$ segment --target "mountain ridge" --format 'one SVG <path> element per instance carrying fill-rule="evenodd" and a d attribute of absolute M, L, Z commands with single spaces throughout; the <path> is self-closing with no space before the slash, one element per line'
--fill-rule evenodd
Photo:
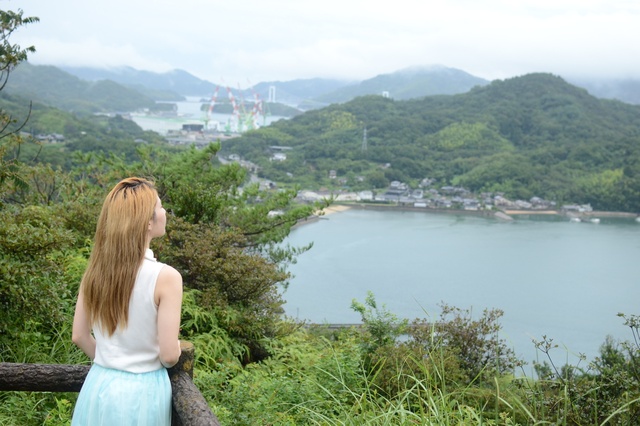
<path fill-rule="evenodd" d="M 430 66 L 415 66 L 399 70 L 393 73 L 383 74 L 340 89 L 322 96 L 317 99 L 329 103 L 338 103 L 345 102 L 358 96 L 374 94 L 384 94 L 395 99 L 404 100 L 433 95 L 447 95 L 463 93 L 478 85 L 487 85 L 489 81 L 472 75 L 460 70 L 439 65 Z"/>
<path fill-rule="evenodd" d="M 471 75 L 463 71 L 439 65 L 409 67 L 392 73 L 379 75 L 360 81 L 354 81 L 320 78 L 298 79 L 287 81 L 271 81 L 258 83 L 246 89 L 238 89 L 241 97 L 247 100 L 256 96 L 264 100 L 268 100 L 270 87 L 274 87 L 276 101 L 305 110 L 326 106 L 331 103 L 345 102 L 359 96 L 382 93 L 384 91 L 390 92 L 390 96 L 400 99 L 407 99 L 435 94 L 447 94 L 462 93 L 479 84 L 485 84 L 489 81 Z M 89 80 L 108 79 L 130 86 L 144 85 L 155 90 L 171 90 L 183 96 L 208 96 L 223 87 L 231 90 L 226 84 L 214 83 L 199 79 L 183 70 L 174 70 L 163 73 L 151 73 L 147 71 L 139 71 L 129 67 L 109 69 L 100 69 L 80 67 L 62 67 L 66 72 Z"/>
<path fill-rule="evenodd" d="M 65 109 L 87 108 L 96 111 L 109 110 L 109 103 L 119 106 L 115 110 L 146 108 L 158 108 L 154 101 L 173 102 L 183 100 L 188 96 L 199 96 L 205 103 L 218 90 L 218 104 L 228 103 L 225 91 L 232 90 L 228 86 L 200 79 L 183 70 L 177 69 L 162 73 L 140 70 L 131 67 L 105 68 L 73 67 L 55 67 L 48 65 L 31 65 L 26 63 L 14 70 L 14 74 L 19 75 L 26 67 L 47 69 L 51 75 L 39 78 L 34 81 L 50 80 L 46 86 L 36 84 L 37 90 L 32 85 L 33 79 L 26 78 L 22 86 L 29 97 Z M 391 98 L 403 100 L 443 94 L 462 94 L 478 86 L 485 86 L 491 82 L 460 70 L 440 65 L 417 65 L 386 74 L 382 74 L 360 81 L 354 81 L 318 78 L 261 82 L 243 90 L 233 90 L 239 98 L 252 101 L 257 98 L 266 101 L 270 100 L 304 111 L 325 107 L 333 103 L 343 103 L 359 96 L 388 94 Z M 585 88 L 592 94 L 603 99 L 617 99 L 630 104 L 640 104 L 640 79 L 590 81 L 566 79 L 573 84 Z M 69 83 L 69 75 L 80 79 L 70 84 L 77 89 L 85 82 L 93 83 L 91 91 L 86 87 L 76 94 L 77 99 L 67 104 L 64 93 L 54 90 Z M 118 102 L 118 97 L 130 99 L 126 103 Z M 105 84 L 106 79 L 123 87 Z M 18 85 L 12 81 L 9 90 Z M 270 90 L 275 99 L 270 99 Z"/>
<path fill-rule="evenodd" d="M 138 91 L 130 89 L 111 80 L 105 80 L 87 81 L 68 73 L 57 67 L 45 65 L 32 65 L 27 62 L 23 62 L 11 72 L 10 80 L 4 89 L 6 93 L 16 95 L 52 106 L 67 111 L 74 111 L 80 113 L 87 113 L 128 112 L 144 108 L 149 109 L 160 109 L 164 107 L 157 104 L 154 99 Z"/>

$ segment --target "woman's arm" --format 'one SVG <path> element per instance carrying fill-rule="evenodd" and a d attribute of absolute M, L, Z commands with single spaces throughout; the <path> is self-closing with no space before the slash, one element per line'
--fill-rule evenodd
<path fill-rule="evenodd" d="M 161 270 L 157 279 L 155 293 L 156 299 L 158 306 L 158 317 L 157 321 L 161 363 L 167 368 L 175 365 L 178 361 L 181 353 L 180 344 L 178 338 L 181 319 L 182 291 L 182 278 L 179 272 L 170 266 L 165 265 Z"/>
<path fill-rule="evenodd" d="M 80 292 L 76 305 L 73 324 L 72 335 L 72 340 L 92 361 L 95 357 L 96 342 L 91 332 L 91 328 L 88 317 L 85 310 L 82 294 Z"/>

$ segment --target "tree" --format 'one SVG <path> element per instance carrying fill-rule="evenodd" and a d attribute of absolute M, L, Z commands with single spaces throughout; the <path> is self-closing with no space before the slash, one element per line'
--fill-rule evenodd
<path fill-rule="evenodd" d="M 361 318 L 366 334 L 363 339 L 363 348 L 365 359 L 381 348 L 386 346 L 395 345 L 400 336 L 405 332 L 408 324 L 408 320 L 399 318 L 394 314 L 388 311 L 385 305 L 379 307 L 372 292 L 368 291 L 364 304 L 353 299 L 351 305 L 351 309 L 360 314 Z"/>
<path fill-rule="evenodd" d="M 485 309 L 479 318 L 474 319 L 471 310 L 454 307 L 443 303 L 441 307 L 442 311 L 439 321 L 434 324 L 424 320 L 415 320 L 411 325 L 409 332 L 410 338 L 417 343 L 431 349 L 435 346 L 447 349 L 457 357 L 460 367 L 465 374 L 468 382 L 498 374 L 509 373 L 519 362 L 513 351 L 499 335 L 501 328 L 499 321 L 504 312 L 498 309 Z"/>
<path fill-rule="evenodd" d="M 0 10 L 0 90 L 2 90 L 6 84 L 10 72 L 21 62 L 26 61 L 28 53 L 35 53 L 35 46 L 30 46 L 23 50 L 19 45 L 10 43 L 9 39 L 13 32 L 22 26 L 40 21 L 37 17 L 23 17 L 23 11 L 19 9 L 17 12 Z"/>
<path fill-rule="evenodd" d="M 285 268 L 296 256 L 309 248 L 282 247 L 282 243 L 294 225 L 300 220 L 308 217 L 323 205 L 302 205 L 294 203 L 297 190 L 264 190 L 247 179 L 246 171 L 236 163 L 222 164 L 217 160 L 218 143 L 200 149 L 191 147 L 179 153 L 173 153 L 150 146 L 138 148 L 140 161 L 127 163 L 121 158 L 110 158 L 108 170 L 99 179 L 106 189 L 122 176 L 135 175 L 149 178 L 155 182 L 164 205 L 174 218 L 168 222 L 166 239 L 155 243 L 154 251 L 160 260 L 172 265 L 182 273 L 185 287 L 197 290 L 197 304 L 213 313 L 218 325 L 226 331 L 231 338 L 248 348 L 243 362 L 257 361 L 269 355 L 260 341 L 278 335 L 283 303 L 280 290 L 288 285 L 289 274 Z M 103 167 L 97 162 L 97 170 Z"/>
<path fill-rule="evenodd" d="M 11 44 L 9 39 L 13 32 L 22 26 L 39 21 L 37 17 L 23 17 L 22 9 L 16 12 L 0 10 L 0 92 L 6 85 L 11 71 L 21 62 L 26 60 L 29 53 L 35 52 L 35 48 L 31 46 L 23 49 L 18 44 Z M 26 183 L 20 173 L 20 166 L 17 160 L 17 155 L 12 158 L 7 158 L 10 147 L 21 145 L 21 140 L 15 136 L 28 120 L 28 116 L 20 123 L 4 110 L 0 110 L 0 197 L 5 182 L 12 181 L 15 185 L 25 187 Z"/>

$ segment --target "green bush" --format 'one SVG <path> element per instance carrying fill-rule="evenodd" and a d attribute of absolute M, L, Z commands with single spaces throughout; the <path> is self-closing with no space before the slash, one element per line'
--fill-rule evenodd
<path fill-rule="evenodd" d="M 0 357 L 6 361 L 25 361 L 13 359 L 16 354 L 15 347 L 23 345 L 25 340 L 33 340 L 50 339 L 57 329 L 70 320 L 69 314 L 74 306 L 75 291 L 80 278 L 78 265 L 84 263 L 71 248 L 74 239 L 72 234 L 63 227 L 59 218 L 50 207 L 42 206 L 26 206 L 0 210 L 0 307 L 3 312 L 0 321 Z M 32 359 L 40 352 L 32 347 L 33 355 L 23 354 Z M 46 344 L 41 348 L 46 350 Z"/>

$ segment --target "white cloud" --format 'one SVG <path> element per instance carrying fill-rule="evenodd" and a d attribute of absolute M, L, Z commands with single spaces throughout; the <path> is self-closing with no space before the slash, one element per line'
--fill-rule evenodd
<path fill-rule="evenodd" d="M 30 39 L 28 42 L 38 47 L 36 53 L 31 57 L 30 61 L 37 64 L 51 64 L 73 66 L 105 67 L 106 68 L 127 65 L 139 69 L 154 70 L 160 72 L 168 71 L 174 68 L 169 62 L 157 61 L 140 54 L 132 44 L 114 45 L 104 44 L 94 39 L 86 39 L 75 42 L 63 42 L 53 39 Z"/>
<path fill-rule="evenodd" d="M 38 52 L 32 59 L 41 63 L 88 65 L 125 65 L 156 71 L 180 68 L 213 82 L 223 78 L 235 82 L 321 77 L 362 79 L 414 65 L 440 64 L 458 68 L 487 79 L 502 78 L 537 71 L 569 74 L 640 77 L 640 45 L 635 42 L 640 37 L 640 2 L 633 0 L 396 0 L 384 3 L 359 0 L 238 0 L 232 3 L 203 0 L 129 0 L 93 1 L 67 0 L 63 4 L 47 0 L 7 1 L 6 8 L 22 8 L 26 15 L 40 16 L 41 22 L 20 30 L 18 36 L 22 44 L 35 44 Z"/>

